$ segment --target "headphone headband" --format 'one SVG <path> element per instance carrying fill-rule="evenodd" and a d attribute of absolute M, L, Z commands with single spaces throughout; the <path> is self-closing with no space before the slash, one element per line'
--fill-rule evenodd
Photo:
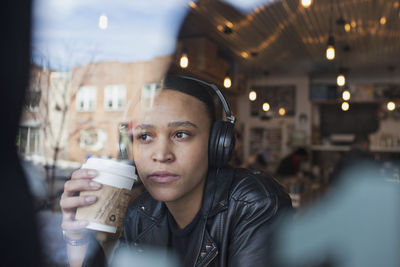
<path fill-rule="evenodd" d="M 227 120 L 231 123 L 234 124 L 236 119 L 235 118 L 231 113 L 229 108 L 228 104 L 225 99 L 221 92 L 215 84 L 204 81 L 193 77 L 187 76 L 178 76 L 185 79 L 187 79 L 192 80 L 200 83 L 212 88 L 217 95 L 221 102 L 226 115 Z"/>

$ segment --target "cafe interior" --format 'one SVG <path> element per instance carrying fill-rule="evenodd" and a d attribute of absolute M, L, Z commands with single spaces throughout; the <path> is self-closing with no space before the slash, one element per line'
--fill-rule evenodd
<path fill-rule="evenodd" d="M 41 212 L 45 235 L 52 236 L 55 244 L 62 239 L 61 233 L 51 234 L 59 225 L 60 218 L 58 202 L 69 175 L 91 156 L 109 158 L 131 162 L 127 114 L 132 100 L 145 89 L 149 91 L 167 69 L 171 73 L 196 77 L 216 85 L 226 98 L 231 112 L 236 119 L 235 130 L 236 141 L 230 166 L 263 171 L 278 180 L 289 193 L 297 220 L 295 225 L 288 225 L 284 252 L 285 266 L 398 266 L 399 231 L 400 133 L 400 0 L 252 0 L 145 1 L 106 3 L 59 3 L 42 0 L 33 4 L 32 52 L 31 77 L 17 142 L 17 146 L 33 193 L 35 209 Z M 45 247 L 48 266 L 65 266 L 65 253 L 57 245 Z M 322 254 L 332 258 L 335 265 L 318 265 L 313 256 Z M 357 162 L 368 163 L 346 172 L 342 170 Z M 226 121 L 225 114 L 221 106 L 219 115 Z M 57 53 L 58 59 L 52 63 L 53 51 Z M 95 45 L 83 45 L 88 38 Z M 43 117 L 39 116 L 43 110 L 49 113 Z M 54 51 L 43 44 L 54 45 Z M 61 24 L 65 31 L 56 29 Z"/>

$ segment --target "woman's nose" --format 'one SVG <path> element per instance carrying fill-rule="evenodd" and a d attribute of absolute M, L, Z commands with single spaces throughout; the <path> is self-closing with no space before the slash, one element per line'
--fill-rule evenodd
<path fill-rule="evenodd" d="M 154 149 L 152 156 L 153 161 L 156 162 L 163 162 L 163 163 L 167 162 L 171 162 L 175 160 L 175 156 L 172 149 L 170 142 L 168 142 L 168 140 L 161 139 L 155 144 Z"/>

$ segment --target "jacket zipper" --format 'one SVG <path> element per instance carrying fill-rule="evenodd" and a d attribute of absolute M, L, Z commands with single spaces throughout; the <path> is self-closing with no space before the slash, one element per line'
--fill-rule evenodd
<path fill-rule="evenodd" d="M 206 267 L 210 264 L 210 262 L 216 258 L 218 254 L 218 250 L 213 257 L 203 266 Z"/>

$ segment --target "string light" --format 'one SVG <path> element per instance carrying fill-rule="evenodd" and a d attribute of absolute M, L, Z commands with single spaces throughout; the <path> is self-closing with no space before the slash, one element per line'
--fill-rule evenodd
<path fill-rule="evenodd" d="M 189 58 L 188 60 L 187 52 L 184 50 L 182 54 L 180 59 L 180 63 L 179 63 L 181 68 L 187 68 L 189 63 Z"/>
<path fill-rule="evenodd" d="M 263 107 L 262 105 L 263 110 L 267 112 L 268 111 L 270 110 L 270 104 L 267 102 L 263 103 Z"/>
<path fill-rule="evenodd" d="M 350 100 L 351 96 L 351 94 L 348 90 L 344 90 L 346 91 L 343 91 L 342 95 L 342 99 L 345 101 L 346 101 Z"/>
<path fill-rule="evenodd" d="M 301 0 L 301 3 L 303 7 L 307 8 L 311 6 L 312 2 L 312 0 Z"/>
<path fill-rule="evenodd" d="M 343 102 L 341 106 L 341 109 L 344 111 L 348 111 L 350 106 L 348 102 Z"/>
<path fill-rule="evenodd" d="M 387 108 L 390 112 L 391 111 L 395 110 L 396 106 L 396 105 L 393 101 L 389 101 L 387 104 Z"/>
<path fill-rule="evenodd" d="M 230 88 L 232 84 L 231 79 L 228 74 L 227 74 L 225 78 L 224 77 L 224 81 L 223 83 L 225 88 Z"/>
<path fill-rule="evenodd" d="M 285 108 L 282 107 L 278 109 L 280 110 L 278 111 L 279 115 L 283 116 L 287 113 L 286 112 Z"/>
<path fill-rule="evenodd" d="M 249 94 L 249 100 L 251 101 L 255 101 L 257 98 L 257 93 L 255 91 L 251 91 Z"/>

